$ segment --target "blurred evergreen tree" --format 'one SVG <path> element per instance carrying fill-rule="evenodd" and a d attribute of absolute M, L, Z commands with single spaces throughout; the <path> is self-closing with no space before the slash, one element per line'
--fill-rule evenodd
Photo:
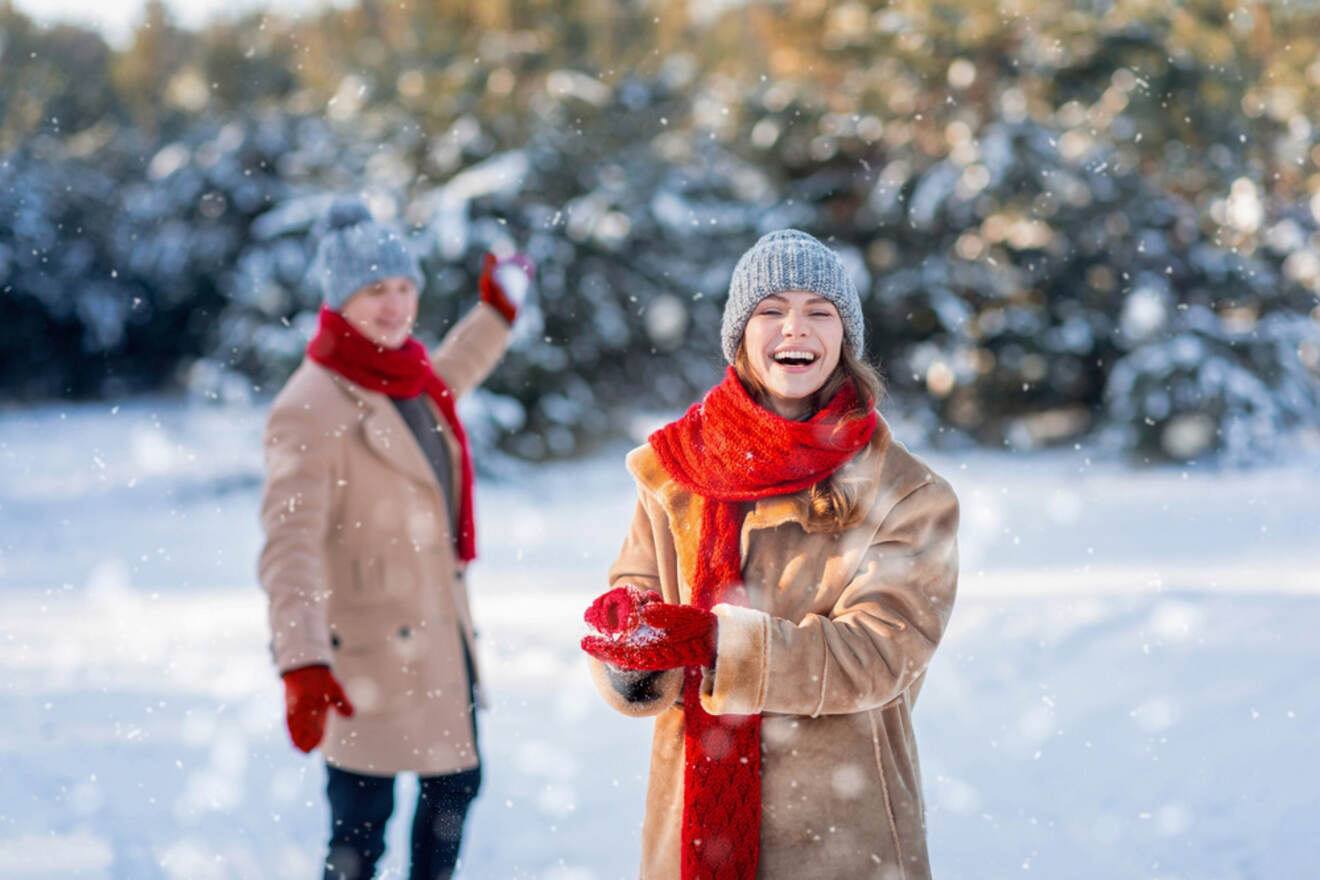
<path fill-rule="evenodd" d="M 252 382 L 267 390 L 295 364 L 317 303 L 300 285 L 311 215 L 330 193 L 354 190 L 411 227 L 430 274 L 422 331 L 434 338 L 471 303 L 482 250 L 526 245 L 542 263 L 540 300 L 476 409 L 485 437 L 529 458 L 571 453 L 610 433 L 633 407 L 680 407 L 718 374 L 718 305 L 735 258 L 761 231 L 796 224 L 828 239 L 845 257 L 862 287 L 874 354 L 888 374 L 896 404 L 927 420 L 932 437 L 1031 447 L 1101 431 L 1144 458 L 1264 451 L 1280 428 L 1319 419 L 1320 145 L 1320 10 L 1281 3 L 1197 0 L 1172 8 L 1035 0 L 1028 4 L 790 0 L 707 5 L 581 0 L 359 2 L 297 20 L 270 9 L 194 33 L 177 27 L 154 1 L 129 48 L 117 54 L 78 29 L 42 29 L 0 4 L 0 75 L 21 86 L 0 93 L 0 317 L 28 330 L 5 336 L 3 395 L 106 392 L 173 380 L 178 366 L 210 394 Z"/>

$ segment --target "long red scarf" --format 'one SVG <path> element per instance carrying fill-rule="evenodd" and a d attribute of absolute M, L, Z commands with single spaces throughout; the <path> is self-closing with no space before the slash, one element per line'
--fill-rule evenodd
<path fill-rule="evenodd" d="M 475 558 L 475 524 L 473 498 L 474 473 L 467 434 L 456 412 L 454 397 L 447 385 L 434 371 L 429 355 L 421 342 L 412 336 L 398 349 L 384 349 L 361 334 L 339 312 L 323 306 L 320 312 L 318 332 L 307 347 L 307 356 L 362 387 L 396 398 L 407 399 L 415 397 L 424 391 L 439 409 L 459 445 L 461 462 L 460 500 L 455 538 L 457 554 L 462 561 L 468 562 Z"/>
<path fill-rule="evenodd" d="M 708 610 L 720 602 L 747 606 L 750 600 L 741 579 L 740 540 L 745 501 L 800 491 L 829 477 L 869 442 L 879 422 L 873 409 L 858 418 L 859 399 L 850 381 L 811 419 L 802 423 L 785 419 L 755 403 L 730 367 L 724 379 L 682 417 L 649 436 L 650 443 L 670 477 L 702 500 L 698 558 L 702 563 L 693 574 L 691 605 Z M 700 704 L 702 670 L 688 667 L 684 683 L 685 745 L 681 877 L 685 880 L 749 880 L 757 873 L 761 811 L 760 764 L 760 716 L 709 715 Z"/>

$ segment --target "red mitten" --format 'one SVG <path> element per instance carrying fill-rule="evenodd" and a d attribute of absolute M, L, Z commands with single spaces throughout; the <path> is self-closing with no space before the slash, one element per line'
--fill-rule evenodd
<path fill-rule="evenodd" d="M 692 666 L 714 666 L 716 653 L 717 619 L 713 613 L 688 605 L 679 605 L 660 602 L 647 602 L 637 609 L 638 623 L 630 629 L 607 636 L 585 636 L 581 643 L 581 648 L 598 660 L 624 669 L 652 671 Z"/>
<path fill-rule="evenodd" d="M 525 300 L 528 288 L 535 273 L 535 265 L 528 255 L 517 253 L 505 259 L 498 259 L 492 252 L 485 255 L 479 282 L 480 298 L 499 311 L 509 324 L 513 324 L 519 309 Z"/>
<path fill-rule="evenodd" d="M 631 584 L 625 584 L 608 591 L 600 596 L 592 603 L 584 614 L 584 621 L 598 632 L 610 635 L 617 635 L 635 628 L 640 622 L 639 611 L 645 604 L 663 602 L 659 593 L 651 590 L 642 590 Z"/>
<path fill-rule="evenodd" d="M 283 674 L 286 699 L 286 722 L 293 744 L 303 752 L 311 752 L 323 739 L 327 711 L 332 707 L 346 718 L 354 715 L 354 709 L 328 667 L 323 665 L 315 665 L 292 670 Z"/>

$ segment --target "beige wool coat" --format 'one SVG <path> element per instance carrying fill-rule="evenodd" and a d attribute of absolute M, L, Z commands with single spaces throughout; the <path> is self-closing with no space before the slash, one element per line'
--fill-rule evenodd
<path fill-rule="evenodd" d="M 956 588 L 958 503 L 949 484 L 889 435 L 884 423 L 871 442 L 838 472 L 861 492 L 865 519 L 839 533 L 809 530 L 805 494 L 769 497 L 750 504 L 741 533 L 743 572 L 753 607 L 718 606 L 717 662 L 704 681 L 703 705 L 709 713 L 762 714 L 762 820 L 758 879 L 781 880 L 848 878 L 919 880 L 930 877 L 921 784 L 911 713 L 928 664 L 949 619 Z M 608 576 L 611 586 L 627 583 L 658 590 L 668 602 L 688 602 L 698 554 L 700 502 L 669 478 L 648 444 L 627 456 L 640 493 L 631 529 Z M 642 880 L 678 879 L 683 789 L 683 717 L 680 669 L 661 673 L 645 702 L 627 702 L 611 684 L 602 664 L 591 659 L 593 677 L 606 700 L 625 715 L 655 716 L 650 777 L 642 835 Z"/>
<path fill-rule="evenodd" d="M 329 665 L 357 711 L 348 719 L 331 710 L 321 748 L 329 764 L 352 771 L 383 776 L 410 770 L 430 776 L 472 768 L 479 762 L 470 717 L 464 644 L 475 662 L 474 635 L 462 565 L 457 559 L 447 503 L 430 464 L 392 401 L 306 358 L 277 396 L 269 413 L 265 435 L 266 476 L 260 514 L 266 539 L 257 564 L 260 582 L 268 595 L 272 653 L 279 672 L 314 664 Z M 480 303 L 447 334 L 432 356 L 435 369 L 457 397 L 479 384 L 495 366 L 507 345 L 509 326 L 495 309 Z M 454 492 L 461 485 L 459 448 L 441 415 L 432 405 L 454 467 Z"/>

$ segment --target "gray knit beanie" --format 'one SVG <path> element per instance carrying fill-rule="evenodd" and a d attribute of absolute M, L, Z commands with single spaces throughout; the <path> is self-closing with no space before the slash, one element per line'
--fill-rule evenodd
<path fill-rule="evenodd" d="M 843 324 L 845 340 L 856 357 L 861 358 L 864 344 L 864 327 L 860 300 L 854 281 L 838 255 L 809 234 L 795 229 L 786 229 L 765 234 L 740 258 L 734 269 L 723 314 L 722 331 L 722 348 L 728 363 L 733 363 L 746 326 L 757 304 L 767 296 L 788 291 L 808 291 L 827 299 L 837 308 Z"/>
<path fill-rule="evenodd" d="M 398 276 L 410 278 L 421 291 L 424 282 L 419 262 L 401 231 L 391 225 L 375 221 L 365 203 L 354 197 L 337 198 L 314 232 L 319 239 L 316 252 L 308 273 L 308 284 L 321 291 L 324 305 L 339 311 L 354 292 L 377 281 Z"/>

